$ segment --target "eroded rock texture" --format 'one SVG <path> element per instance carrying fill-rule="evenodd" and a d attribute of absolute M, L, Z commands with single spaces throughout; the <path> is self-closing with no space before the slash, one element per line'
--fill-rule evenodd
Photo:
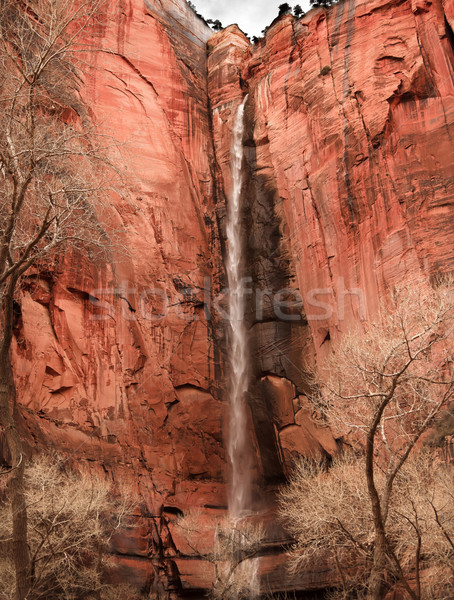
<path fill-rule="evenodd" d="M 145 591 L 167 590 L 177 595 L 210 587 L 213 566 L 199 559 L 207 541 L 203 531 L 226 507 L 224 326 L 218 313 L 209 310 L 211 300 L 226 284 L 222 263 L 226 198 L 230 191 L 230 142 L 234 113 L 247 92 L 244 179 L 247 272 L 253 291 L 248 310 L 254 368 L 250 381 L 251 432 L 257 452 L 257 506 L 272 511 L 273 491 L 282 483 L 296 455 L 334 454 L 338 444 L 329 431 L 314 425 L 308 398 L 308 368 L 328 350 L 331 340 L 358 320 L 374 314 L 380 298 L 397 282 L 431 278 L 453 269 L 454 127 L 454 8 L 449 0 L 344 0 L 328 11 L 316 9 L 299 21 L 288 15 L 276 21 L 254 48 L 234 25 L 215 36 L 181 0 L 125 0 L 110 4 L 105 25 L 95 32 L 107 52 L 95 54 L 80 92 L 102 130 L 121 142 L 112 159 L 125 165 L 125 189 L 112 196 L 111 216 L 122 236 L 113 263 L 99 265 L 69 253 L 30 276 L 21 293 L 14 349 L 14 363 L 23 430 L 32 445 L 50 446 L 116 481 L 128 481 L 140 502 L 137 526 L 115 541 L 119 577 L 134 582 Z M 334 580 L 328 565 L 290 580 L 278 552 L 285 539 L 270 516 L 268 552 L 277 551 L 261 561 L 265 583 L 272 590 L 320 589 Z M 196 509 L 201 538 L 189 546 L 176 522 L 178 515 Z"/>
<path fill-rule="evenodd" d="M 162 572 L 163 554 L 175 552 L 166 527 L 167 513 L 173 517 L 177 510 L 206 505 L 225 506 L 223 412 L 217 386 L 223 382 L 214 342 L 213 323 L 205 318 L 204 296 L 217 287 L 222 262 L 217 231 L 212 171 L 214 162 L 206 86 L 206 42 L 211 32 L 183 2 L 136 1 L 111 3 L 102 31 L 94 31 L 105 52 L 94 54 L 92 68 L 87 68 L 81 94 L 102 130 L 120 143 L 112 159 L 122 166 L 126 189 L 112 197 L 112 215 L 119 237 L 115 260 L 109 265 L 92 264 L 85 258 L 68 254 L 38 276 L 33 276 L 21 295 L 21 318 L 16 332 L 14 359 L 19 400 L 24 409 L 24 426 L 38 443 L 69 454 L 78 465 L 86 464 L 116 481 L 128 482 L 139 500 L 141 517 L 129 540 L 119 540 L 117 551 L 122 555 L 120 577 L 139 584 L 144 590 L 178 581 L 168 563 Z"/>
<path fill-rule="evenodd" d="M 288 15 L 274 22 L 264 39 L 252 48 L 234 25 L 209 40 L 209 83 L 216 154 L 228 190 L 228 145 L 231 116 L 243 95 L 249 93 L 246 105 L 245 167 L 249 176 L 245 191 L 249 274 L 262 292 L 291 288 L 273 300 L 288 299 L 288 308 L 273 310 L 272 302 L 260 300 L 262 319 L 257 318 L 257 297 L 251 303 L 250 323 L 255 352 L 257 384 L 252 387 L 253 412 L 257 420 L 266 421 L 261 415 L 273 414 L 273 426 L 277 428 L 276 447 L 262 452 L 264 476 L 275 477 L 287 468 L 293 452 L 324 450 L 330 454 L 336 443 L 320 431 L 314 441 L 304 425 L 306 369 L 313 359 L 321 361 L 332 340 L 359 320 L 373 316 L 380 301 L 394 285 L 407 281 L 419 282 L 451 271 L 454 263 L 453 230 L 454 171 L 452 145 L 454 131 L 453 36 L 449 20 L 453 5 L 436 2 L 358 2 L 347 0 L 326 11 L 318 8 L 299 21 Z M 262 421 L 256 429 L 263 434 L 267 426 Z"/>

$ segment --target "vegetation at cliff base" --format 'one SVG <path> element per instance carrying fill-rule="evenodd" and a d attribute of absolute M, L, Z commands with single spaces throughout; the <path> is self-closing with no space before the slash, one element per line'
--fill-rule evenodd
<path fill-rule="evenodd" d="M 254 574 L 256 567 L 254 560 L 260 551 L 264 538 L 264 532 L 261 526 L 244 519 L 226 517 L 206 522 L 200 513 L 194 512 L 185 515 L 178 519 L 175 524 L 179 531 L 183 534 L 187 544 L 196 555 L 200 555 L 213 566 L 214 576 L 212 588 L 207 596 L 213 600 L 245 600 L 258 597 L 257 580 Z M 213 548 L 210 552 L 200 548 L 201 538 L 213 539 Z"/>
<path fill-rule="evenodd" d="M 321 388 L 316 407 L 323 422 L 329 425 L 337 438 L 346 441 L 344 454 L 335 458 L 331 466 L 322 462 L 303 460 L 298 464 L 288 486 L 281 495 L 281 512 L 296 542 L 291 554 L 292 568 L 298 570 L 316 562 L 336 565 L 339 592 L 333 597 L 341 599 L 359 598 L 382 600 L 391 589 L 399 590 L 403 598 L 447 600 L 454 597 L 454 466 L 434 456 L 432 447 L 424 444 L 430 437 L 429 432 L 452 405 L 454 397 L 454 288 L 452 280 L 416 289 L 402 287 L 394 292 L 388 304 L 382 306 L 380 317 L 364 329 L 344 334 L 320 367 L 318 375 Z"/>
<path fill-rule="evenodd" d="M 107 551 L 110 540 L 125 524 L 134 506 L 128 495 L 120 493 L 113 494 L 112 486 L 109 482 L 89 473 L 76 473 L 68 468 L 68 464 L 63 458 L 56 455 L 40 455 L 26 465 L 24 483 L 28 523 L 28 544 L 30 559 L 30 578 L 26 600 L 77 600 L 83 598 L 96 598 L 100 600 L 119 600 L 133 597 L 132 591 L 126 586 L 115 586 L 106 582 L 104 577 L 106 569 L 113 568 L 109 561 Z M 12 529 L 12 514 L 6 501 L 0 504 L 0 578 L 2 585 L 0 599 L 9 600 L 15 598 L 15 575 Z"/>

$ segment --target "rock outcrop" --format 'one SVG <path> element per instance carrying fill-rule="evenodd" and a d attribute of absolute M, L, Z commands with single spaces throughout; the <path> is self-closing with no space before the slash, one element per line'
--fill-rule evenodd
<path fill-rule="evenodd" d="M 247 92 L 244 190 L 248 269 L 254 291 L 248 310 L 254 366 L 250 392 L 251 430 L 257 450 L 258 505 L 272 511 L 274 490 L 284 480 L 296 455 L 333 454 L 339 445 L 328 430 L 314 425 L 308 394 L 308 369 L 323 357 L 336 335 L 376 312 L 380 300 L 394 284 L 430 279 L 454 269 L 453 205 L 454 201 L 454 8 L 450 0 L 343 0 L 329 10 L 317 9 L 298 20 L 289 15 L 275 21 L 263 39 L 253 46 L 235 25 L 215 35 L 182 0 L 126 0 L 110 4 L 104 22 L 94 32 L 105 51 L 92 56 L 80 93 L 101 131 L 118 141 L 112 160 L 124 165 L 124 189 L 112 195 L 110 221 L 115 223 L 121 241 L 111 264 L 95 264 L 71 252 L 29 276 L 19 295 L 21 312 L 15 332 L 14 366 L 24 434 L 32 447 L 54 447 L 80 466 L 129 483 L 140 503 L 135 528 L 114 542 L 120 577 L 135 583 L 144 591 L 195 592 L 209 587 L 213 569 L 200 558 L 200 546 L 188 545 L 177 524 L 178 515 L 196 512 L 198 527 L 206 527 L 226 509 L 224 323 L 212 302 L 225 284 L 223 265 L 225 202 L 231 189 L 230 160 L 231 129 L 236 108 Z M 272 590 L 315 589 L 328 585 L 333 576 L 328 567 L 291 581 L 284 575 L 283 556 L 275 558 L 285 540 L 269 518 L 270 546 L 261 570 Z"/>

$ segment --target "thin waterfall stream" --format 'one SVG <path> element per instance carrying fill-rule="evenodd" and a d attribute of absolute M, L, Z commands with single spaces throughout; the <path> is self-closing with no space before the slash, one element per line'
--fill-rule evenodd
<path fill-rule="evenodd" d="M 250 366 L 249 362 L 248 333 L 245 321 L 246 304 L 245 300 L 244 259 L 244 234 L 242 226 L 243 146 L 244 120 L 244 110 L 247 99 L 247 95 L 238 108 L 233 124 L 231 154 L 232 190 L 228 203 L 226 232 L 228 244 L 226 266 L 229 291 L 229 314 L 230 334 L 228 338 L 229 384 L 229 408 L 230 412 L 229 425 L 228 450 L 231 466 L 231 477 L 228 502 L 229 515 L 232 522 L 232 534 L 237 540 L 238 550 L 242 545 L 244 535 L 241 531 L 240 521 L 251 514 L 251 502 L 252 452 L 248 437 L 249 421 L 247 398 Z M 258 558 L 243 561 L 238 570 L 237 576 L 248 584 L 250 598 L 256 597 L 259 593 Z"/>
<path fill-rule="evenodd" d="M 226 232 L 228 243 L 226 266 L 229 291 L 229 312 L 230 332 L 228 350 L 229 372 L 229 405 L 230 409 L 228 451 L 232 470 L 229 494 L 229 513 L 234 518 L 240 518 L 250 507 L 251 486 L 250 475 L 250 460 L 247 436 L 248 412 L 247 414 L 246 395 L 248 387 L 249 366 L 247 342 L 247 331 L 245 321 L 245 295 L 243 275 L 243 239 L 241 222 L 242 210 L 241 196 L 243 179 L 242 166 L 243 154 L 244 108 L 247 96 L 237 110 L 233 126 L 231 154 L 231 166 L 233 183 L 231 196 L 228 203 L 227 222 Z"/>

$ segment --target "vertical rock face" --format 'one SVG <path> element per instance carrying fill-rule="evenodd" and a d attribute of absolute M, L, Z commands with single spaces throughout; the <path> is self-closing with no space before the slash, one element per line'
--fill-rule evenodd
<path fill-rule="evenodd" d="M 90 264 L 89 259 L 69 253 L 47 269 L 32 274 L 20 295 L 21 317 L 16 333 L 14 355 L 17 388 L 28 438 L 67 454 L 74 463 L 131 485 L 142 516 L 128 541 L 119 541 L 117 551 L 122 555 L 120 576 L 149 591 L 176 581 L 170 570 L 162 571 L 165 555 L 175 554 L 166 519 L 185 507 L 222 506 L 226 503 L 224 477 L 225 455 L 222 436 L 223 413 L 218 388 L 222 382 L 220 362 L 214 342 L 213 321 L 207 318 L 203 301 L 218 289 L 222 262 L 216 223 L 212 143 L 206 81 L 206 42 L 212 31 L 180 0 L 162 2 L 134 0 L 111 3 L 101 25 L 94 33 L 103 51 L 91 57 L 80 92 L 101 132 L 117 141 L 111 160 L 120 167 L 125 187 L 112 195 L 111 215 L 102 215 L 115 224 L 114 259 L 109 265 Z"/>
<path fill-rule="evenodd" d="M 333 335 L 360 312 L 355 296 L 340 302 L 346 289 L 359 288 L 364 292 L 366 314 L 372 314 L 385 290 L 406 276 L 421 278 L 452 270 L 453 256 L 451 220 L 453 195 L 452 165 L 453 91 L 453 35 L 441 2 L 428 3 L 392 2 L 356 2 L 348 0 L 327 11 L 317 10 L 298 22 L 289 16 L 274 23 L 264 40 L 237 61 L 238 74 L 236 86 L 240 96 L 240 86 L 249 90 L 249 114 L 252 129 L 249 144 L 257 154 L 254 176 L 258 188 L 267 170 L 284 212 L 283 238 L 288 239 L 292 258 L 317 350 L 329 332 Z M 223 57 L 226 44 L 234 45 L 238 34 L 228 30 L 211 39 L 211 62 L 216 65 L 218 52 Z M 325 300 L 331 304 L 334 313 L 325 319 L 308 296 L 310 289 L 327 288 Z M 215 91 L 215 112 L 227 111 L 235 81 L 226 81 L 224 98 Z"/>
<path fill-rule="evenodd" d="M 286 15 L 273 23 L 265 38 L 253 47 L 235 25 L 214 35 L 182 0 L 124 0 L 110 5 L 102 25 L 95 32 L 104 51 L 91 58 L 80 92 L 102 132 L 120 142 L 112 154 L 113 162 L 124 165 L 122 190 L 112 194 L 110 221 L 116 223 L 118 242 L 112 263 L 99 265 L 69 252 L 29 276 L 19 295 L 21 311 L 15 332 L 14 363 L 24 433 L 33 445 L 54 447 L 75 461 L 116 480 L 129 482 L 139 501 L 140 515 L 130 537 L 116 540 L 121 575 L 147 591 L 204 589 L 213 573 L 197 556 L 200 547 L 189 547 L 174 522 L 177 515 L 195 508 L 208 520 L 225 508 L 224 394 L 223 328 L 218 314 L 210 311 L 211 300 L 225 284 L 222 255 L 225 221 L 225 201 L 231 190 L 230 157 L 231 130 L 236 109 L 246 92 L 244 218 L 252 293 L 248 314 L 254 365 L 250 389 L 251 429 L 257 447 L 257 472 L 262 487 L 271 491 L 285 478 L 296 455 L 333 454 L 338 446 L 329 431 L 314 426 L 308 397 L 308 370 L 327 353 L 331 340 L 362 318 L 373 316 L 380 300 L 395 283 L 436 277 L 454 268 L 453 202 L 454 198 L 454 10 L 449 0 L 344 0 L 329 10 L 315 9 L 300 21 Z M 262 565 L 270 589 L 315 589 L 329 584 L 330 572 L 305 574 L 292 583 L 286 575 L 282 560 L 268 557 Z"/>
<path fill-rule="evenodd" d="M 252 47 L 234 25 L 209 40 L 209 83 L 216 154 L 227 191 L 229 186 L 227 155 L 231 114 L 245 93 L 249 93 L 246 108 L 245 166 L 249 174 L 245 189 L 250 275 L 259 291 L 251 304 L 251 331 L 255 341 L 256 385 L 252 386 L 251 405 L 259 438 L 268 439 L 261 454 L 264 477 L 272 478 L 285 472 L 295 452 L 332 452 L 336 442 L 325 432 L 309 431 L 309 408 L 305 394 L 307 382 L 306 365 L 322 359 L 332 339 L 362 319 L 370 318 L 394 285 L 436 277 L 453 269 L 454 163 L 453 151 L 454 113 L 452 8 L 449 2 L 396 2 L 344 0 L 329 10 L 313 10 L 300 21 L 288 15 L 273 22 L 265 38 Z M 267 299 L 274 292 L 274 309 Z"/>

